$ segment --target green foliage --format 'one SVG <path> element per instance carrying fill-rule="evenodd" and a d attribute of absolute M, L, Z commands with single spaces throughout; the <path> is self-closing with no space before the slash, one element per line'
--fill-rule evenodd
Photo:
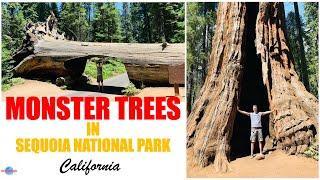
<path fill-rule="evenodd" d="M 57 18 L 61 17 L 60 16 L 60 14 L 58 8 L 57 2 L 54 2 L 50 3 L 50 10 L 54 13 Z"/>
<path fill-rule="evenodd" d="M 2 42 L 1 47 L 2 45 L 1 63 L 2 81 L 1 79 L 2 85 L 2 90 L 6 90 L 15 84 L 20 83 L 19 79 L 13 78 L 13 71 L 12 73 L 13 65 L 13 60 L 11 59 L 11 55 L 20 45 L 23 39 L 24 34 L 23 29 L 26 23 L 24 14 L 22 10 L 25 7 L 19 3 L 2 3 Z"/>
<path fill-rule="evenodd" d="M 304 153 L 306 156 L 314 159 L 318 161 L 319 159 L 319 148 L 317 144 L 318 144 L 317 141 L 318 140 L 314 140 L 312 143 Z"/>
<path fill-rule="evenodd" d="M 305 52 L 307 69 L 306 72 L 309 78 L 308 80 L 310 85 L 310 92 L 316 96 L 318 96 L 318 37 L 318 3 L 311 2 L 307 2 L 305 5 L 305 12 L 304 14 L 305 24 L 302 24 L 302 34 L 304 42 L 305 49 L 304 50 Z M 303 71 L 301 64 L 301 59 L 300 55 L 299 50 L 297 27 L 295 19 L 295 13 L 292 11 L 288 13 L 286 19 L 287 35 L 291 52 L 295 61 L 295 68 L 298 74 L 300 79 L 302 79 Z M 304 19 L 301 16 L 300 19 Z"/>
<path fill-rule="evenodd" d="M 87 37 L 86 41 L 92 41 L 93 39 L 93 26 L 92 28 L 93 20 L 93 9 L 94 11 L 93 3 L 91 2 L 86 2 L 88 3 L 84 3 L 84 7 L 86 10 L 86 19 L 88 23 L 89 27 L 87 33 Z"/>
<path fill-rule="evenodd" d="M 26 22 L 24 15 L 21 10 L 22 10 L 22 7 L 20 3 L 2 3 L 2 34 L 3 40 L 4 42 L 2 43 L 3 47 L 11 51 L 12 52 L 18 48 L 22 42 L 24 36 L 24 32 L 23 30 L 25 26 Z"/>
<path fill-rule="evenodd" d="M 81 41 L 110 42 L 143 42 L 148 43 L 168 41 L 169 42 L 184 42 L 184 3 L 122 3 L 123 7 L 122 11 L 116 8 L 115 3 L 73 2 L 62 2 L 60 8 L 58 8 L 58 2 L 34 2 L 30 3 L 24 2 L 19 3 L 13 2 L 2 3 L 2 63 L 2 83 L 5 87 L 9 87 L 14 83 L 12 70 L 14 61 L 10 57 L 21 45 L 25 35 L 24 29 L 26 24 L 30 22 L 45 22 L 51 11 L 55 14 L 58 19 L 58 29 L 66 35 L 67 39 Z M 118 61 L 110 60 L 110 63 L 104 65 L 104 78 L 108 78 L 117 74 L 125 72 L 125 68 L 123 64 Z M 96 78 L 96 66 L 93 62 L 88 62 L 85 72 L 90 76 Z"/>
<path fill-rule="evenodd" d="M 6 48 L 2 48 L 2 69 L 1 67 L 2 73 L 2 84 L 8 84 L 12 83 L 10 82 L 12 77 L 13 77 L 12 69 L 13 67 L 11 59 L 10 61 L 10 56 L 11 52 L 7 49 Z"/>
<path fill-rule="evenodd" d="M 139 93 L 140 91 L 140 89 L 137 89 L 133 83 L 130 83 L 125 89 L 120 92 L 124 93 L 124 95 L 129 96 L 133 96 Z"/>
<path fill-rule="evenodd" d="M 319 41 L 318 34 L 318 3 L 316 2 L 306 2 L 305 5 L 305 13 L 306 25 L 305 32 L 306 52 L 306 56 L 308 63 L 309 80 L 311 93 L 312 92 L 315 96 L 318 96 L 318 79 L 319 75 L 318 68 L 318 39 Z"/>
<path fill-rule="evenodd" d="M 216 7 L 217 3 L 213 3 L 189 2 L 187 5 L 187 71 L 188 77 L 187 81 L 188 87 L 187 89 L 188 99 L 187 107 L 189 112 L 191 110 L 194 100 L 203 84 L 207 71 L 207 64 L 208 60 L 211 50 L 211 43 L 214 32 L 214 29 L 216 17 Z"/>
<path fill-rule="evenodd" d="M 199 3 L 193 3 L 189 2 L 187 8 L 187 61 L 188 67 L 197 62 L 198 61 L 194 58 L 200 57 L 201 50 L 200 52 L 199 50 L 201 47 L 202 35 L 203 37 L 202 30 L 203 28 L 205 23 L 205 19 L 200 13 L 200 8 Z"/>
<path fill-rule="evenodd" d="M 164 4 L 166 5 L 164 13 L 168 15 L 166 15 L 164 16 L 165 22 L 165 28 L 166 40 L 167 38 L 169 42 L 175 43 L 184 42 L 185 40 L 185 8 L 184 3 L 168 3 Z"/>
<path fill-rule="evenodd" d="M 51 11 L 55 14 L 58 19 L 58 27 L 60 31 L 65 33 L 67 39 L 82 41 L 113 42 L 123 42 L 160 43 L 164 41 L 171 43 L 179 43 L 184 42 L 184 20 L 184 3 L 122 3 L 122 10 L 117 9 L 114 2 L 102 3 L 62 2 L 59 10 L 58 3 L 54 2 L 20 3 L 9 3 L 2 3 L 2 15 L 3 19 L 2 24 L 3 30 L 3 34 L 13 38 L 7 41 L 11 43 L 9 49 L 13 52 L 21 44 L 24 34 L 23 28 L 27 22 L 45 22 Z"/>
<path fill-rule="evenodd" d="M 6 83 L 2 83 L 2 91 L 6 91 L 10 89 L 12 86 L 24 83 L 24 79 L 20 78 L 14 78 L 10 79 L 11 80 L 4 82 Z"/>
<path fill-rule="evenodd" d="M 21 3 L 22 8 L 22 12 L 24 16 L 26 21 L 29 22 L 35 22 L 37 21 L 39 17 L 38 15 L 37 8 L 39 4 L 37 3 Z"/>
<path fill-rule="evenodd" d="M 184 3 L 131 3 L 130 9 L 132 16 L 133 35 L 136 42 L 152 43 L 157 42 L 161 42 L 165 41 L 171 43 L 184 42 Z"/>
<path fill-rule="evenodd" d="M 129 3 L 123 3 L 123 8 L 121 18 L 121 25 L 122 31 L 121 29 L 122 42 L 128 43 L 133 41 L 132 29 L 131 16 L 131 15 L 129 7 Z"/>
<path fill-rule="evenodd" d="M 184 4 L 182 3 L 153 3 L 148 5 L 152 6 L 150 8 L 150 9 L 153 14 L 153 22 L 152 26 L 155 28 L 152 33 L 154 36 L 156 42 L 161 42 L 166 41 L 174 43 L 177 42 L 184 42 Z"/>
<path fill-rule="evenodd" d="M 87 37 L 87 32 L 89 28 L 89 26 L 87 20 L 86 10 L 84 6 L 84 3 L 63 3 L 62 8 L 60 15 L 61 17 L 58 21 L 60 30 L 64 32 L 69 39 L 73 39 L 79 41 L 85 41 Z"/>
<path fill-rule="evenodd" d="M 48 3 L 41 2 L 37 3 L 36 11 L 38 15 L 38 19 L 37 20 L 41 22 L 45 22 L 47 18 L 50 14 L 50 4 Z"/>
<path fill-rule="evenodd" d="M 103 78 L 106 79 L 107 79 L 116 75 L 121 74 L 126 72 L 126 71 L 125 67 L 123 63 L 117 60 L 113 60 L 111 58 L 107 64 L 103 64 Z M 85 71 L 84 71 L 86 75 L 93 78 L 97 78 L 97 70 L 96 63 L 91 61 L 89 61 L 86 66 Z"/>
<path fill-rule="evenodd" d="M 293 11 L 289 12 L 286 18 L 286 22 L 287 32 L 288 39 L 291 52 L 295 61 L 294 60 L 295 66 L 295 68 L 300 78 L 301 78 L 302 71 L 301 66 L 299 52 L 299 47 L 297 39 L 297 32 L 295 19 L 295 15 Z"/>
<path fill-rule="evenodd" d="M 94 33 L 94 41 L 103 42 L 119 42 L 121 38 L 120 29 L 120 17 L 119 12 L 116 8 L 114 3 L 96 3 L 95 6 L 95 12 L 93 25 Z"/>

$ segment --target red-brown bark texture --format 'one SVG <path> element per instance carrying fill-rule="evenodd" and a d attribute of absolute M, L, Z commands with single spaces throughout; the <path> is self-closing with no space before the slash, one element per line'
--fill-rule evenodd
<path fill-rule="evenodd" d="M 254 36 L 255 45 L 254 49 L 258 58 L 256 60 L 261 64 L 260 71 L 256 74 L 261 74 L 263 83 L 266 89 L 269 105 L 269 109 L 274 111 L 269 115 L 269 135 L 265 143 L 264 151 L 269 151 L 275 149 L 280 149 L 284 150 L 289 154 L 298 154 L 303 153 L 317 135 L 317 118 L 318 114 L 317 107 L 318 101 L 316 97 L 309 93 L 301 82 L 294 68 L 294 60 L 287 43 L 284 10 L 283 3 L 277 2 L 272 3 L 264 2 L 260 2 L 254 7 L 257 12 L 257 16 L 253 17 L 252 8 L 248 8 L 253 4 L 238 2 L 230 3 L 219 3 L 216 28 L 212 43 L 212 51 L 210 57 L 207 77 L 190 114 L 187 123 L 187 149 L 193 152 L 193 158 L 188 160 L 193 161 L 202 166 L 206 166 L 213 163 L 216 170 L 225 172 L 230 170 L 229 162 L 231 145 L 230 142 L 233 135 L 233 127 L 237 113 L 237 106 L 240 100 L 240 96 L 244 67 L 249 65 L 250 61 L 246 58 L 248 53 L 248 45 L 249 36 Z M 254 18 L 255 26 L 249 26 L 248 23 Z M 248 28 L 255 28 L 253 33 L 249 33 Z"/>

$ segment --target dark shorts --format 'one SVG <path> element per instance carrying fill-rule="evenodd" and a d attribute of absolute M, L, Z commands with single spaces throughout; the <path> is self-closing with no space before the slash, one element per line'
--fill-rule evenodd
<path fill-rule="evenodd" d="M 103 80 L 102 76 L 97 76 L 97 82 L 103 82 Z"/>
<path fill-rule="evenodd" d="M 251 130 L 250 141 L 252 142 L 256 142 L 257 137 L 258 135 L 258 139 L 259 141 L 263 141 L 263 139 L 262 128 L 252 128 Z"/>

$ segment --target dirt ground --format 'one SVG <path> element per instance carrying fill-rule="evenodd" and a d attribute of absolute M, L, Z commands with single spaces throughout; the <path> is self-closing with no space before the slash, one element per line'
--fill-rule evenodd
<path fill-rule="evenodd" d="M 35 80 L 29 80 L 25 79 L 24 83 L 16 85 L 10 88 L 8 91 L 2 92 L 2 100 L 4 100 L 4 97 L 9 96 L 39 96 L 37 97 L 46 96 L 101 96 L 113 97 L 117 96 L 117 94 L 107 93 L 100 93 L 91 91 L 87 91 L 81 90 L 82 91 L 70 90 L 63 90 L 57 86 L 53 84 L 45 82 L 43 82 Z M 139 96 L 142 97 L 149 96 L 172 96 L 174 95 L 174 91 L 173 87 L 147 87 L 143 89 L 142 89 L 140 93 L 135 96 Z M 184 87 L 180 87 L 180 98 L 185 99 L 185 89 Z"/>
<path fill-rule="evenodd" d="M 232 171 L 227 173 L 216 173 L 212 164 L 204 168 L 201 168 L 192 162 L 192 154 L 189 149 L 188 152 L 187 175 L 189 178 L 194 177 L 200 177 L 231 178 L 247 178 L 252 177 L 269 178 L 273 177 L 282 178 L 303 178 L 301 177 L 310 178 L 314 178 L 318 177 L 318 162 L 312 159 L 304 157 L 292 156 L 288 156 L 283 152 L 279 150 L 275 151 L 270 154 L 268 154 L 264 160 L 256 160 L 249 157 L 238 158 L 230 163 L 231 165 Z"/>
<path fill-rule="evenodd" d="M 142 89 L 140 93 L 137 96 L 143 97 L 148 96 L 173 96 L 175 95 L 173 87 L 148 87 L 143 89 Z M 180 96 L 183 97 L 185 96 L 185 89 L 184 87 L 180 87 L 179 90 Z"/>
<path fill-rule="evenodd" d="M 59 96 L 64 94 L 66 92 L 55 85 L 45 82 L 34 80 L 23 80 L 25 81 L 21 84 L 16 85 L 12 87 L 8 90 L 4 92 L 2 92 L 2 97 L 11 96 L 40 96 Z"/>

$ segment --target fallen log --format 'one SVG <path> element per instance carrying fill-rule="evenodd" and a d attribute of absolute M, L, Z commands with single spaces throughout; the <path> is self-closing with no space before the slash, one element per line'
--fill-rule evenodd
<path fill-rule="evenodd" d="M 59 76 L 65 76 L 80 77 L 84 71 L 87 60 L 94 57 L 105 58 L 117 58 L 124 63 L 130 80 L 140 81 L 148 83 L 169 83 L 169 76 L 168 67 L 173 66 L 184 65 L 185 49 L 185 44 L 168 44 L 164 49 L 161 43 L 150 44 L 134 43 L 108 43 L 82 42 L 66 40 L 63 34 L 59 34 L 55 23 L 57 23 L 53 13 L 50 15 L 46 23 L 27 24 L 26 29 L 26 35 L 21 48 L 17 51 L 13 57 L 15 61 L 15 66 L 14 71 L 16 75 L 22 76 L 27 75 L 36 76 L 40 75 Z"/>

